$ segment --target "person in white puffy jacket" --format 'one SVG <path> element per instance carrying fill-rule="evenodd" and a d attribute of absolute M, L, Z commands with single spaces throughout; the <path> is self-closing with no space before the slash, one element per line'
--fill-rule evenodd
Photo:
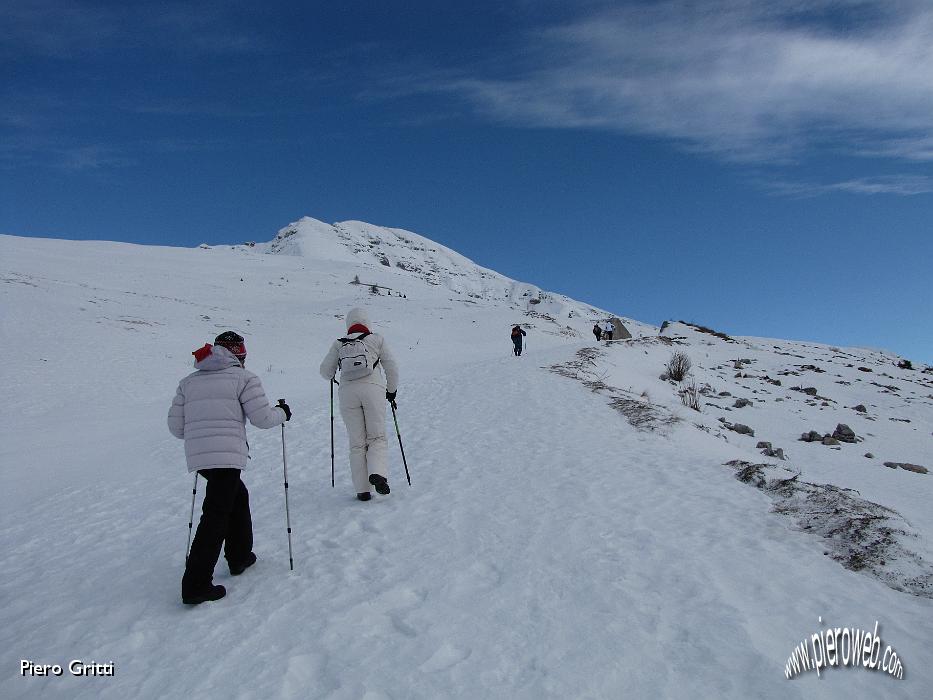
<path fill-rule="evenodd" d="M 364 310 L 355 307 L 346 316 L 346 336 L 335 341 L 320 366 L 321 377 L 331 382 L 340 369 L 338 394 L 341 414 L 344 420 L 349 437 L 351 478 L 359 500 L 368 501 L 371 497 L 371 485 L 381 495 L 389 494 L 387 461 L 386 416 L 386 401 L 394 402 L 398 388 L 398 369 L 395 359 L 383 337 L 371 331 L 369 321 Z M 358 364 L 364 369 L 349 368 L 346 356 L 348 347 L 358 348 Z"/>
<path fill-rule="evenodd" d="M 603 339 L 609 341 L 613 340 L 614 327 L 610 319 L 603 323 L 602 327 L 603 333 Z"/>
<path fill-rule="evenodd" d="M 246 418 L 258 428 L 272 428 L 290 419 L 291 409 L 283 402 L 276 406 L 270 405 L 258 377 L 244 368 L 246 350 L 243 338 L 234 332 L 228 331 L 217 336 L 214 347 L 208 344 L 194 352 L 196 371 L 181 380 L 167 417 L 168 427 L 173 436 L 185 440 L 185 451 L 189 473 L 196 471 L 207 480 L 201 518 L 188 556 L 182 584 L 182 597 L 185 604 L 195 604 L 222 598 L 226 592 L 223 586 L 213 585 L 212 577 L 223 544 L 231 575 L 239 575 L 257 560 L 252 550 L 253 538 L 248 490 L 240 478 L 240 471 L 246 467 L 248 454 L 245 426 Z"/>

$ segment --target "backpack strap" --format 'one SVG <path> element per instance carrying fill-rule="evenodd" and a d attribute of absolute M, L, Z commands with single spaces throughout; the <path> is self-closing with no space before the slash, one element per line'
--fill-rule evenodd
<path fill-rule="evenodd" d="M 361 340 L 371 334 L 371 332 L 367 331 L 363 333 L 357 338 L 353 339 L 343 337 L 338 339 L 342 344 L 346 344 L 355 340 Z"/>

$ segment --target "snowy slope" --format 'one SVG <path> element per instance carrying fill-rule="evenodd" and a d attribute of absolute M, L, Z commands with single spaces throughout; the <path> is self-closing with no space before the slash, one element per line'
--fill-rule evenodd
<path fill-rule="evenodd" d="M 757 339 L 725 340 L 676 323 L 664 331 L 623 317 L 635 340 L 596 346 L 588 329 L 608 312 L 498 275 L 416 234 L 353 222 L 330 225 L 306 218 L 285 228 L 270 243 L 194 250 L 0 237 L 3 362 L 2 515 L 2 697 L 598 698 L 621 697 L 921 697 L 933 684 L 929 664 L 931 599 L 896 590 L 879 576 L 849 570 L 823 553 L 827 542 L 772 511 L 773 498 L 736 480 L 729 460 L 767 463 L 799 471 L 807 481 L 838 484 L 899 512 L 911 525 L 904 542 L 929 557 L 931 475 L 883 467 L 885 460 L 931 465 L 931 374 L 901 369 L 884 353 Z M 190 370 L 190 351 L 228 327 L 244 333 L 250 353 L 247 366 L 261 376 L 270 398 L 286 397 L 296 413 L 286 430 L 296 572 L 288 571 L 282 488 L 280 431 L 249 430 L 253 464 L 244 477 L 251 491 L 258 566 L 234 580 L 219 563 L 215 580 L 229 587 L 225 600 L 187 610 L 178 600 L 191 491 L 181 447 L 163 425 L 177 381 Z M 400 424 L 414 484 L 407 488 L 396 445 L 390 448 L 392 495 L 364 504 L 352 497 L 343 427 L 337 418 L 337 489 L 329 488 L 329 395 L 316 370 L 349 307 L 363 304 L 401 357 Z M 794 646 L 817 629 L 819 616 L 834 625 L 879 626 L 908 669 L 901 682 L 863 669 L 837 669 L 785 681 L 783 666 Z M 115 662 L 114 678 L 22 678 L 18 660 L 66 664 L 71 658 Z M 682 406 L 676 386 L 657 377 L 675 349 L 691 355 L 697 385 L 709 384 L 699 413 Z M 847 422 L 864 442 L 833 447 L 795 441 L 805 429 L 831 432 L 838 422 Z M 513 358 L 507 330 L 518 321 L 529 331 L 527 353 Z M 759 455 L 759 438 L 786 449 L 786 463 Z M 754 438 L 725 429 L 719 417 L 755 428 Z M 582 351 L 596 351 L 589 363 L 558 374 Z M 819 400 L 790 387 L 817 387 Z M 751 398 L 752 406 L 730 408 L 737 397 Z M 628 412 L 648 417 L 636 429 Z"/>

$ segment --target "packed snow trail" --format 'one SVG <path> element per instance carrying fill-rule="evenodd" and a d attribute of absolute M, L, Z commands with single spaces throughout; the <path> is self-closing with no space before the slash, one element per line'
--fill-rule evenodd
<path fill-rule="evenodd" d="M 330 488 L 329 391 L 310 361 L 301 393 L 287 396 L 296 416 L 286 427 L 295 571 L 289 574 L 279 429 L 249 432 L 254 465 L 244 476 L 251 494 L 258 564 L 239 577 L 231 579 L 221 558 L 214 579 L 229 588 L 224 600 L 186 609 L 179 600 L 190 493 L 181 444 L 166 434 L 146 458 L 153 466 L 142 480 L 90 485 L 39 501 L 29 521 L 3 519 L 3 696 L 88 698 L 165 697 L 405 698 L 830 697 L 903 697 L 903 684 L 864 669 L 833 669 L 820 681 L 812 673 L 792 682 L 783 679 L 783 664 L 793 647 L 818 627 L 817 616 L 836 624 L 882 624 L 884 637 L 903 657 L 912 687 L 933 687 L 933 673 L 925 662 L 927 631 L 902 622 L 929 619 L 930 601 L 895 593 L 879 582 L 847 571 L 821 555 L 818 545 L 768 513 L 769 500 L 734 480 L 713 446 L 701 462 L 663 436 L 638 431 L 585 387 L 542 368 L 571 357 L 573 346 L 453 368 L 448 373 L 402 382 L 398 416 L 414 487 L 407 486 L 389 416 L 391 495 L 361 504 L 350 487 L 345 431 L 336 420 L 337 489 Z M 115 662 L 116 675 L 107 678 L 21 678 L 20 659 L 64 663 L 73 658 Z M 138 427 L 160 433 L 162 424 Z"/>

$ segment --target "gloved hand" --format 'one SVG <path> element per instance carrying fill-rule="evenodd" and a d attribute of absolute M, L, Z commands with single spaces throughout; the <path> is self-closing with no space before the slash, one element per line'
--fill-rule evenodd
<path fill-rule="evenodd" d="M 391 403 L 394 403 L 397 393 L 397 391 L 391 392 L 386 391 L 386 400 Z"/>
<path fill-rule="evenodd" d="M 286 417 L 286 421 L 290 420 L 292 413 L 289 406 L 285 402 L 283 399 L 280 399 L 277 405 L 280 408 L 284 410 Z"/>

